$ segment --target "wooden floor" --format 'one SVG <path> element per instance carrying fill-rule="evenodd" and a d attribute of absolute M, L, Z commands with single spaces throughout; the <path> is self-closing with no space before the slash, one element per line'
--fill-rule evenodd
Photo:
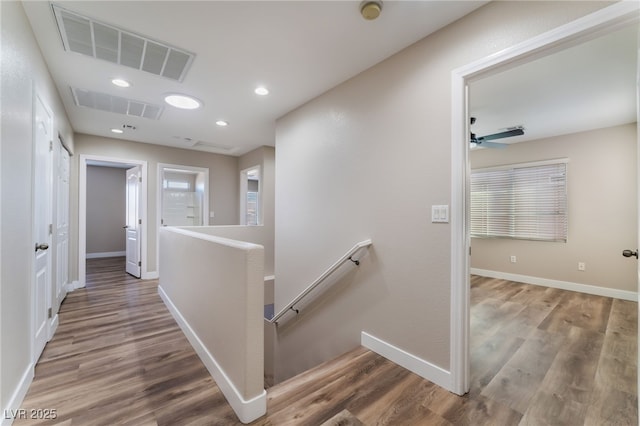
<path fill-rule="evenodd" d="M 260 426 L 353 424 L 328 420 L 337 415 L 351 415 L 366 425 L 637 425 L 637 303 L 623 301 L 472 276 L 471 393 L 460 398 L 361 347 L 268 390 L 268 415 L 251 424 Z M 23 404 L 24 409 L 56 409 L 57 419 L 50 421 L 18 420 L 13 424 L 110 425 L 236 425 L 240 423 L 157 295 L 157 280 L 141 281 L 125 275 L 123 259 L 96 259 L 87 263 L 87 289 L 70 292 L 61 309 L 59 329 L 36 367 L 36 375 Z"/>

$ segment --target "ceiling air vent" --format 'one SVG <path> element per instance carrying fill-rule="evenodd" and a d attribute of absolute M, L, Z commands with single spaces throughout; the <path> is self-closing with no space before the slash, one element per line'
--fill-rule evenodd
<path fill-rule="evenodd" d="M 182 81 L 195 56 L 191 53 L 171 46 L 95 20 L 53 5 L 54 13 L 65 50 L 78 53 L 147 72 L 174 80 Z"/>
<path fill-rule="evenodd" d="M 75 105 L 79 106 L 111 112 L 125 115 L 145 118 L 158 120 L 164 107 L 139 101 L 97 92 L 70 87 Z"/>

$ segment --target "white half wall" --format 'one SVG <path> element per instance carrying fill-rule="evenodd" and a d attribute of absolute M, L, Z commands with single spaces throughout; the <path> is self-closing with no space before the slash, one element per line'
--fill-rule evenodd
<path fill-rule="evenodd" d="M 264 335 L 263 320 L 264 298 L 264 248 L 255 244 L 231 240 L 179 228 L 167 227 L 160 230 L 160 267 L 159 292 L 165 303 L 241 421 L 245 423 L 251 422 L 266 413 L 266 393 L 264 389 Z"/>

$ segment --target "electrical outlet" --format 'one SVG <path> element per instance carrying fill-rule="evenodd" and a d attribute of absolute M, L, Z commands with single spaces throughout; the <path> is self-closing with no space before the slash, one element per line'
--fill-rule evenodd
<path fill-rule="evenodd" d="M 586 264 L 583 262 L 578 262 L 578 270 L 581 271 L 585 271 L 586 269 Z"/>
<path fill-rule="evenodd" d="M 510 256 L 510 262 L 512 263 L 516 263 L 517 261 L 517 259 L 515 255 L 511 255 L 513 256 Z"/>

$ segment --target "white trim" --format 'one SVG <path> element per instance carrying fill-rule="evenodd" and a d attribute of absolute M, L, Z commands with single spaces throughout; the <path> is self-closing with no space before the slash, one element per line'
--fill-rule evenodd
<path fill-rule="evenodd" d="M 56 332 L 59 324 L 59 316 L 57 311 L 53 317 L 49 319 L 49 333 L 47 341 L 48 342 L 52 339 Z"/>
<path fill-rule="evenodd" d="M 466 197 L 469 178 L 468 147 L 468 133 L 467 82 L 495 73 L 506 65 L 522 64 L 544 56 L 550 53 L 635 23 L 639 21 L 640 2 L 632 0 L 624 0 L 501 51 L 454 70 L 451 75 L 452 87 L 452 124 L 451 227 L 452 231 L 451 264 L 451 331 L 450 340 L 452 391 L 461 395 L 469 390 L 469 273 L 468 255 L 470 246 Z"/>
<path fill-rule="evenodd" d="M 67 293 L 69 293 L 77 289 L 85 287 L 81 285 L 79 280 L 75 280 L 75 281 L 66 284 L 65 287 Z"/>
<path fill-rule="evenodd" d="M 362 330 L 361 335 L 361 345 L 416 374 L 446 389 L 451 389 L 451 375 L 449 371 L 443 369 L 378 338 Z"/>
<path fill-rule="evenodd" d="M 31 383 L 32 383 L 34 376 L 34 364 L 30 363 L 27 367 L 20 380 L 18 385 L 8 401 L 6 406 L 3 408 L 1 426 L 10 426 L 20 413 L 20 409 Z M 16 413 L 16 417 L 12 416 L 12 413 Z"/>
<path fill-rule="evenodd" d="M 158 279 L 159 277 L 159 272 L 157 271 L 151 271 L 147 272 L 142 272 L 141 277 L 141 279 L 149 280 L 152 279 Z"/>
<path fill-rule="evenodd" d="M 121 257 L 126 255 L 126 251 L 119 251 L 115 252 L 107 252 L 87 253 L 86 255 L 86 259 L 104 258 L 115 257 Z"/>
<path fill-rule="evenodd" d="M 544 278 L 504 272 L 480 269 L 476 268 L 471 268 L 470 273 L 476 275 L 491 278 L 501 279 L 528 284 L 553 288 L 613 298 L 637 302 L 638 300 L 638 293 L 636 292 L 615 289 L 599 286 Z"/>
<path fill-rule="evenodd" d="M 457 74 L 455 70 L 452 74 L 452 143 L 451 148 L 452 160 L 450 221 L 451 225 L 451 259 L 450 272 L 451 276 L 450 337 L 450 359 L 451 387 L 447 389 L 459 395 L 465 394 L 469 389 L 469 371 L 470 367 L 468 339 L 469 329 L 470 296 L 469 291 L 469 249 L 470 245 L 469 218 L 466 213 L 469 200 L 468 188 L 470 184 L 470 168 L 468 158 L 469 153 L 468 146 L 469 122 L 467 108 L 468 90 L 463 76 Z"/>
<path fill-rule="evenodd" d="M 180 312 L 170 299 L 161 286 L 158 286 L 158 292 L 170 312 L 202 361 L 238 417 L 241 422 L 246 424 L 251 422 L 266 414 L 267 405 L 266 390 L 264 390 L 258 395 L 246 401 L 215 359 L 205 346 Z"/>
<path fill-rule="evenodd" d="M 87 207 L 86 203 L 87 177 L 87 166 L 89 162 L 111 163 L 116 167 L 125 165 L 136 166 L 141 166 L 142 170 L 142 178 L 140 208 L 140 216 L 143 222 L 140 228 L 142 275 L 144 275 L 144 271 L 148 266 L 147 244 L 148 216 L 147 202 L 148 182 L 148 172 L 147 161 L 143 160 L 134 160 L 86 154 L 81 154 L 79 158 L 79 183 L 78 222 L 78 274 L 79 288 L 86 287 L 86 266 L 85 262 L 87 257 L 86 248 L 86 215 Z"/>
<path fill-rule="evenodd" d="M 568 164 L 571 160 L 568 158 L 559 158 L 557 159 L 553 159 L 537 161 L 530 162 L 514 163 L 507 164 L 489 167 L 474 168 L 470 170 L 474 172 L 495 171 L 510 170 L 522 168 L 543 166 L 559 164 Z"/>
<path fill-rule="evenodd" d="M 248 172 L 257 169 L 258 173 L 258 208 L 257 219 L 258 223 L 257 226 L 263 226 L 262 203 L 263 184 L 262 181 L 262 166 L 258 164 L 244 169 L 240 171 L 240 192 L 239 197 L 240 203 L 239 222 L 241 226 L 247 226 L 246 221 L 246 194 L 248 190 L 247 178 Z"/>

